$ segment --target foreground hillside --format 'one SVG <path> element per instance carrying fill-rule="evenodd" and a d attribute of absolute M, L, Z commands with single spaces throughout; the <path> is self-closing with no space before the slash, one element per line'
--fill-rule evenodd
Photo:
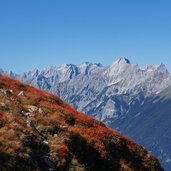
<path fill-rule="evenodd" d="M 158 161 L 142 147 L 138 145 L 134 142 L 114 131 L 109 129 L 102 123 L 86 115 L 79 113 L 57 97 L 48 93 L 39 90 L 30 86 L 22 84 L 18 81 L 11 79 L 5 76 L 0 75 L 0 170 L 5 171 L 23 171 L 38 170 L 42 171 L 51 170 L 55 171 L 59 170 L 63 171 L 67 170 L 72 171 L 115 171 L 119 170 L 128 171 L 161 171 L 162 169 Z"/>

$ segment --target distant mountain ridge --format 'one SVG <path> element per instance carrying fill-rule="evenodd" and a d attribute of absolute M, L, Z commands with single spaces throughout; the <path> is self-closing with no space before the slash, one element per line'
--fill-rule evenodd
<path fill-rule="evenodd" d="M 36 70 L 25 73 L 21 75 L 11 75 L 18 79 L 44 90 L 54 93 L 78 109 L 78 110 L 88 114 L 106 123 L 111 127 L 116 129 L 135 139 L 139 143 L 143 145 L 160 159 L 161 163 L 165 166 L 166 170 L 171 170 L 171 148 L 169 144 L 171 144 L 171 127 L 169 123 L 171 123 L 171 110 L 168 106 L 166 111 L 165 105 L 171 105 L 170 101 L 171 97 L 168 92 L 170 91 L 169 87 L 171 86 L 171 75 L 163 64 L 157 65 L 148 65 L 144 67 L 140 67 L 131 63 L 127 58 L 120 58 L 111 65 L 109 66 L 103 66 L 100 64 L 86 63 L 79 65 L 67 64 L 48 68 L 40 71 Z M 164 135 L 161 142 L 159 135 Z M 165 127 L 167 127 L 167 132 L 165 132 Z M 154 132 L 158 131 L 158 135 Z"/>
<path fill-rule="evenodd" d="M 137 144 L 133 141 L 117 132 L 106 127 L 103 123 L 77 111 L 69 105 L 64 103 L 60 98 L 51 94 L 37 89 L 31 86 L 22 83 L 9 77 L 0 75 L 0 148 L 0 170 L 3 171 L 82 171 L 152 171 L 163 171 L 159 161 L 141 146 Z"/>

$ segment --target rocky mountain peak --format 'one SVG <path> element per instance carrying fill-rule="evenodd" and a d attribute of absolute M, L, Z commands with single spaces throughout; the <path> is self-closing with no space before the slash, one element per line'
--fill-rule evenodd
<path fill-rule="evenodd" d="M 165 73 L 169 73 L 165 65 L 164 64 L 160 64 L 158 68 L 160 71 Z"/>
<path fill-rule="evenodd" d="M 127 58 L 123 57 L 121 57 L 118 61 L 118 62 L 124 64 L 122 63 L 130 64 L 130 62 Z"/>
<path fill-rule="evenodd" d="M 109 126 L 124 132 L 125 127 L 121 128 L 123 119 L 127 120 L 130 114 L 135 114 L 137 119 L 142 116 L 138 114 L 145 106 L 151 107 L 145 103 L 145 99 L 147 99 L 157 95 L 171 85 L 171 75 L 163 64 L 155 65 L 149 65 L 144 67 L 140 67 L 131 63 L 127 58 L 120 58 L 111 65 L 104 67 L 101 65 L 88 62 L 78 65 L 69 64 L 53 67 L 37 72 L 29 72 L 29 74 L 21 75 L 19 79 L 25 82 L 47 91 L 52 92 L 71 104 L 79 110 L 93 116 L 109 125 Z M 171 154 L 166 146 L 171 142 L 165 139 L 167 136 L 163 137 L 163 144 L 160 138 L 156 137 L 156 140 L 151 140 L 151 143 L 146 143 L 148 135 L 144 134 L 139 142 L 150 150 L 154 154 L 158 156 L 163 165 L 171 170 L 171 167 L 166 166 L 167 163 L 171 161 Z M 153 149 L 150 144 L 156 143 L 157 140 L 161 148 L 160 152 L 156 153 L 156 149 Z M 156 119 L 150 117 L 146 112 L 143 117 L 147 117 L 147 120 L 155 123 Z M 165 128 L 166 124 L 162 124 L 159 131 L 161 135 L 164 133 L 163 129 Z M 162 94 L 162 98 L 168 93 L 167 99 L 171 98 L 167 88 L 167 92 Z M 155 131 L 150 126 L 147 127 L 152 135 Z M 133 135 L 133 129 L 128 132 L 129 137 Z M 146 123 L 142 127 L 141 132 L 146 127 Z M 140 140 L 139 139 L 139 134 L 133 138 Z M 138 104 L 140 107 L 139 112 L 137 108 Z M 131 112 L 135 110 L 137 111 L 135 113 Z M 136 124 L 132 123 L 136 128 Z M 165 111 L 165 108 L 161 109 Z M 167 110 L 166 113 L 170 113 Z"/>
<path fill-rule="evenodd" d="M 126 67 L 127 67 L 132 64 L 130 62 L 127 58 L 120 58 L 114 62 L 111 66 L 111 68 L 119 68 L 117 69 L 121 68 L 119 69 Z"/>
<path fill-rule="evenodd" d="M 129 60 L 127 58 L 123 57 L 120 58 L 113 62 L 115 63 L 111 64 L 114 65 L 115 64 L 116 65 L 120 65 L 131 64 Z"/>
<path fill-rule="evenodd" d="M 120 58 L 113 63 L 113 64 L 108 67 L 105 73 L 111 78 L 109 79 L 113 78 L 112 79 L 119 75 L 124 73 L 128 71 L 128 73 L 132 72 L 135 68 L 136 66 L 132 64 L 131 64 L 129 60 L 125 58 Z"/>

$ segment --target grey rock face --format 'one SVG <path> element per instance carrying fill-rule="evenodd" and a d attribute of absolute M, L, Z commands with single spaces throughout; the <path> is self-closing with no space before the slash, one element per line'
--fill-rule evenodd
<path fill-rule="evenodd" d="M 37 70 L 31 71 L 20 76 L 12 74 L 12 76 L 37 87 L 48 91 L 54 93 L 79 110 L 92 116 L 102 121 L 111 127 L 118 130 L 128 136 L 134 139 L 152 152 L 155 156 L 159 158 L 166 170 L 171 170 L 171 111 L 171 87 L 171 75 L 163 64 L 159 65 L 149 65 L 142 68 L 137 65 L 131 64 L 129 60 L 124 58 L 120 58 L 111 65 L 105 67 L 100 64 L 85 63 L 80 65 L 67 64 L 53 67 L 41 71 Z"/>

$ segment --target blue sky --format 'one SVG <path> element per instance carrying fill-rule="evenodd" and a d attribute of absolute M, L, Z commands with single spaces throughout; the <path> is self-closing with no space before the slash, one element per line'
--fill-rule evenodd
<path fill-rule="evenodd" d="M 37 68 L 41 69 L 52 65 L 56 65 L 66 63 L 70 63 L 79 64 L 88 61 L 98 63 L 105 65 L 111 64 L 115 60 L 120 57 L 126 57 L 133 63 L 138 63 L 139 65 L 159 63 L 164 63 L 171 72 L 171 0 L 0 0 L 0 68 L 7 70 L 12 70 L 16 72 L 22 72 Z"/>

